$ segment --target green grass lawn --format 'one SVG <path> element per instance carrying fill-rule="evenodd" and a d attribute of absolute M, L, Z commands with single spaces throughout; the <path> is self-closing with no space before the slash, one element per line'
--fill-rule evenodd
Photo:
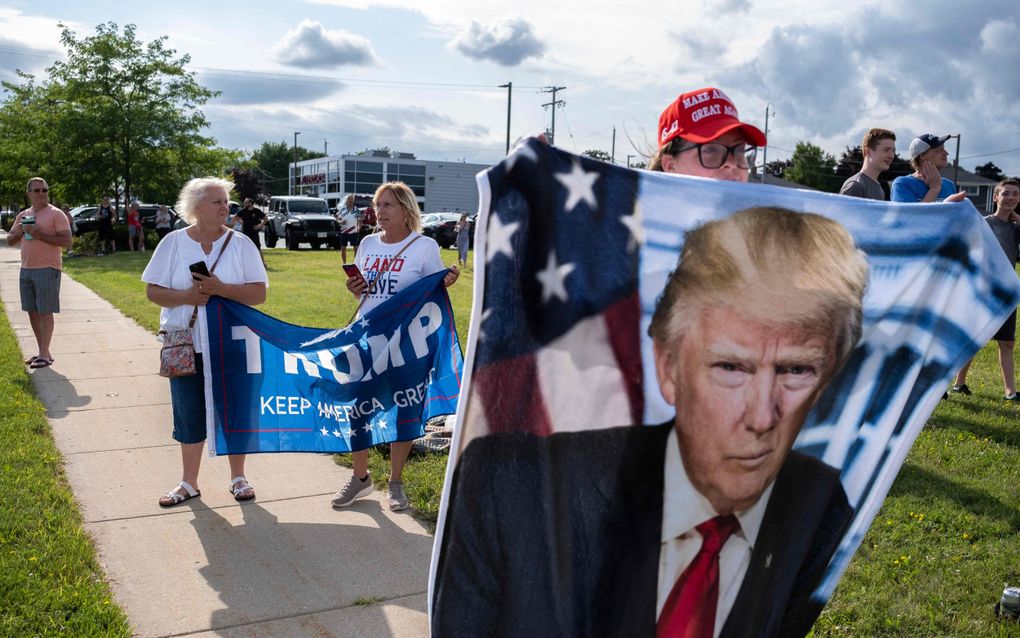
<path fill-rule="evenodd" d="M 131 636 L 131 631 L 125 615 L 113 601 L 88 535 L 83 529 L 81 516 L 63 474 L 60 455 L 53 441 L 44 408 L 38 400 L 24 366 L 16 338 L 0 303 L 0 465 L 0 636 L 15 638 L 31 636 Z"/>
<path fill-rule="evenodd" d="M 912 450 L 883 507 L 814 631 L 816 636 L 1020 636 L 1019 625 L 998 623 L 990 611 L 1005 584 L 1020 585 L 1020 513 L 1020 406 L 1001 402 L 1002 388 L 993 344 L 980 352 L 969 379 L 974 397 L 955 395 L 941 403 Z M 337 251 L 300 251 L 266 250 L 271 279 L 269 301 L 261 310 L 288 321 L 304 325 L 335 326 L 347 321 L 355 302 L 343 289 Z M 156 329 L 159 310 L 146 301 L 139 277 L 149 255 L 118 254 L 112 257 L 68 259 L 66 270 L 148 328 Z M 404 473 L 410 502 L 426 520 L 435 521 L 445 468 L 445 455 L 412 456 Z M 471 304 L 472 272 L 466 272 L 451 292 L 461 340 L 465 339 Z M 384 452 L 372 450 L 369 461 L 378 486 L 384 486 L 389 467 Z M 454 251 L 442 251 L 445 263 L 455 262 Z M 338 460 L 346 465 L 347 455 L 338 455 Z"/>

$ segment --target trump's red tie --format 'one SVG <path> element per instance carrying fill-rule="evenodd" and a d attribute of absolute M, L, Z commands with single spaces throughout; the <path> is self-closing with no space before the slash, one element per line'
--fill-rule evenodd
<path fill-rule="evenodd" d="M 664 605 L 657 624 L 657 638 L 713 638 L 719 587 L 719 554 L 731 534 L 740 529 L 739 521 L 732 515 L 714 517 L 696 527 L 703 539 L 701 549 L 674 585 Z"/>

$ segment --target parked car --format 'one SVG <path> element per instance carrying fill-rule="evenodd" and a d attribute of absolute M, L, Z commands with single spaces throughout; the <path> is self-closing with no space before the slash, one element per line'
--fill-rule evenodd
<path fill-rule="evenodd" d="M 85 205 L 87 206 L 78 206 L 70 210 L 69 213 L 74 221 L 76 229 L 74 233 L 75 236 L 80 236 L 88 232 L 96 232 L 98 229 L 98 218 L 96 215 L 99 209 L 98 206 Z"/>
<path fill-rule="evenodd" d="M 139 203 L 139 213 L 143 228 L 149 230 L 155 230 L 155 218 L 159 208 L 159 204 L 149 204 Z M 176 228 L 176 222 L 179 217 L 173 207 L 167 206 L 171 216 L 171 229 Z"/>
<path fill-rule="evenodd" d="M 336 248 L 340 245 L 340 226 L 330 210 L 326 201 L 320 198 L 303 196 L 276 196 L 271 198 L 269 209 L 267 212 L 268 220 L 265 230 L 265 242 L 267 247 L 271 248 L 275 247 L 279 239 L 284 238 L 288 250 L 298 250 L 300 243 L 308 242 L 314 251 L 324 244 Z"/>
<path fill-rule="evenodd" d="M 9 231 L 12 226 L 17 215 L 21 211 L 8 209 L 0 210 L 0 227 L 2 227 L 4 231 Z"/>
<path fill-rule="evenodd" d="M 456 234 L 455 227 L 463 213 L 455 212 L 440 212 L 427 214 L 422 216 L 423 234 L 434 239 L 442 248 L 456 248 Z M 475 215 L 469 215 L 470 241 L 469 245 L 473 248 L 474 239 Z"/>

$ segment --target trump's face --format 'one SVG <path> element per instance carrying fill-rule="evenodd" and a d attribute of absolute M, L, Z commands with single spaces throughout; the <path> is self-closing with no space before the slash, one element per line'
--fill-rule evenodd
<path fill-rule="evenodd" d="M 751 508 L 777 475 L 821 387 L 830 378 L 835 361 L 834 336 L 807 330 L 798 324 L 764 324 L 728 307 L 701 308 L 696 319 L 676 343 L 655 345 L 656 369 L 662 395 L 677 411 L 675 424 L 685 471 L 695 487 L 721 515 Z"/>

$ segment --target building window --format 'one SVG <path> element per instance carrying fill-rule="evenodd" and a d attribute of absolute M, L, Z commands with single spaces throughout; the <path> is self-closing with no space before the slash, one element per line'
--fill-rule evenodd
<path fill-rule="evenodd" d="M 980 186 L 974 185 L 967 185 L 963 186 L 968 196 L 976 196 L 980 194 Z"/>

